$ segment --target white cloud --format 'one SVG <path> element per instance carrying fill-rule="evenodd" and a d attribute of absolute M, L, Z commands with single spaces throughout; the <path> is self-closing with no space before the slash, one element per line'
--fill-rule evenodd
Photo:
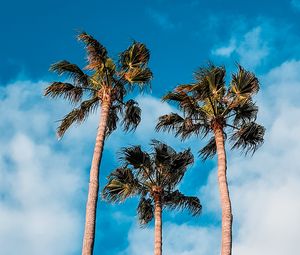
<path fill-rule="evenodd" d="M 185 224 L 179 225 L 174 224 L 169 222 L 165 222 L 163 226 L 163 254 L 182 255 L 192 255 L 201 254 L 210 255 L 217 254 L 219 250 L 219 245 L 218 241 L 219 231 L 214 228 L 202 228 Z M 154 236 L 154 229 L 150 228 L 142 229 L 136 226 L 133 226 L 130 231 L 128 236 L 128 240 L 130 245 L 126 250 L 118 255 L 140 255 L 142 250 L 142 255 L 149 255 L 153 254 Z"/>
<path fill-rule="evenodd" d="M 51 109 L 45 100 L 41 98 L 41 89 L 46 85 L 43 83 L 20 82 L 1 88 L 0 111 L 1 120 L 0 129 L 0 141 L 2 145 L 0 151 L 0 241 L 1 253 L 13 255 L 22 254 L 35 255 L 40 254 L 51 255 L 55 254 L 60 255 L 72 254 L 81 248 L 82 217 L 76 207 L 84 201 L 82 192 L 84 179 L 81 166 L 73 163 L 70 151 L 61 151 L 61 148 L 55 146 L 55 137 L 49 135 L 53 135 L 54 118 L 56 114 Z"/>
<path fill-rule="evenodd" d="M 219 56 L 226 57 L 230 57 L 232 53 L 236 50 L 236 44 L 235 40 L 231 39 L 229 43 L 230 44 L 226 46 L 222 46 L 213 50 L 212 53 L 213 54 Z"/>
<path fill-rule="evenodd" d="M 245 67 L 253 69 L 260 65 L 269 54 L 270 50 L 267 41 L 269 41 L 265 37 L 263 33 L 263 29 L 261 26 L 257 26 L 243 34 L 238 34 L 234 33 L 230 39 L 228 44 L 222 45 L 212 50 L 212 54 L 217 56 L 226 57 L 226 58 L 231 57 L 234 53 L 238 58 L 239 62 Z"/>
<path fill-rule="evenodd" d="M 147 12 L 147 13 L 152 20 L 158 25 L 162 28 L 166 30 L 172 30 L 176 27 L 174 23 L 166 13 L 159 12 L 156 10 L 152 9 L 148 9 Z"/>

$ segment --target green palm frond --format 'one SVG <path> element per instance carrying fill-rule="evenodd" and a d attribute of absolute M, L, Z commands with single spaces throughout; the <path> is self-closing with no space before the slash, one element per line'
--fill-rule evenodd
<path fill-rule="evenodd" d="M 109 114 L 109 118 L 108 118 L 106 134 L 108 136 L 115 130 L 117 129 L 117 125 L 119 120 L 118 112 L 119 114 L 122 110 L 122 108 L 120 104 L 116 104 L 118 105 L 113 105 L 110 107 Z"/>
<path fill-rule="evenodd" d="M 139 68 L 143 67 L 149 62 L 150 56 L 150 52 L 146 47 L 146 45 L 138 42 L 133 42 L 125 51 L 120 54 L 120 62 L 122 70 L 127 70 L 133 68 Z"/>
<path fill-rule="evenodd" d="M 61 61 L 60 61 L 51 65 L 49 70 L 53 72 L 55 72 L 59 74 L 57 75 L 61 75 L 65 74 L 71 79 L 75 86 L 88 87 L 89 87 L 89 84 L 88 75 L 87 75 L 75 64 L 73 64 L 65 60 Z"/>
<path fill-rule="evenodd" d="M 168 131 L 168 132 L 176 130 L 181 126 L 184 121 L 184 117 L 183 119 L 179 114 L 175 113 L 171 113 L 159 117 L 159 119 L 155 129 L 158 131 L 162 130 L 163 131 Z"/>
<path fill-rule="evenodd" d="M 78 34 L 78 39 L 86 44 L 86 48 L 88 57 L 88 61 L 89 63 L 86 68 L 91 70 L 93 69 L 102 68 L 104 64 L 105 64 L 108 57 L 107 55 L 107 51 L 105 47 L 90 35 L 85 32 Z"/>
<path fill-rule="evenodd" d="M 254 74 L 246 70 L 241 66 L 239 64 L 238 68 L 238 72 L 237 73 L 232 75 L 232 80 L 230 88 L 230 93 L 232 94 L 241 100 L 248 98 L 253 95 L 257 93 L 259 90 L 260 85 L 258 80 Z"/>
<path fill-rule="evenodd" d="M 53 98 L 57 98 L 61 97 L 68 100 L 72 103 L 76 103 L 80 101 L 81 101 L 83 94 L 83 88 L 79 86 L 75 86 L 69 83 L 58 82 L 54 82 L 49 86 L 45 89 L 44 97 L 45 96 L 47 96 Z"/>
<path fill-rule="evenodd" d="M 188 94 L 184 91 L 169 91 L 164 97 L 163 95 L 162 101 L 173 102 L 177 104 L 179 105 L 177 106 L 180 106 L 182 102 L 186 99 L 187 95 Z"/>
<path fill-rule="evenodd" d="M 178 185 L 184 176 L 186 172 L 188 167 L 194 163 L 194 159 L 193 154 L 192 154 L 190 149 L 187 149 L 187 150 L 177 153 L 176 154 L 172 156 L 172 159 L 169 168 L 166 168 L 162 175 L 164 179 L 164 183 L 166 183 L 168 187 L 168 189 L 172 188 L 172 189 Z"/>
<path fill-rule="evenodd" d="M 138 215 L 139 221 L 141 225 L 145 225 L 149 223 L 154 217 L 154 209 L 152 200 L 150 198 L 146 199 L 145 197 L 141 197 L 138 207 Z"/>
<path fill-rule="evenodd" d="M 212 158 L 216 153 L 217 150 L 216 145 L 215 138 L 213 137 L 211 137 L 208 142 L 206 146 L 205 146 L 199 151 L 199 155 L 203 160 L 207 160 L 208 158 Z"/>
<path fill-rule="evenodd" d="M 196 80 L 196 84 L 194 86 L 193 90 L 191 91 L 194 96 L 198 99 L 203 100 L 209 97 L 216 100 L 220 100 L 220 99 L 224 94 L 226 90 L 225 89 L 225 81 L 226 71 L 224 67 L 217 67 L 210 63 L 207 67 L 202 67 L 197 70 L 194 75 Z"/>
<path fill-rule="evenodd" d="M 121 156 L 120 159 L 123 164 L 127 165 L 131 165 L 133 168 L 138 169 L 144 168 L 148 170 L 151 169 L 151 159 L 149 154 L 143 151 L 142 152 L 141 146 L 131 146 L 133 147 L 128 147 L 122 148 L 121 152 Z"/>
<path fill-rule="evenodd" d="M 153 75 L 150 69 L 148 68 L 131 68 L 124 74 L 124 78 L 129 84 L 131 89 L 134 84 L 136 84 L 141 88 L 139 89 L 144 89 L 145 86 L 149 85 L 153 77 Z"/>
<path fill-rule="evenodd" d="M 122 124 L 125 131 L 132 131 L 136 129 L 139 124 L 141 120 L 141 110 L 136 101 L 132 100 L 128 100 L 125 105 Z"/>
<path fill-rule="evenodd" d="M 177 190 L 173 191 L 175 192 L 171 192 L 165 195 L 163 199 L 164 203 L 165 206 L 170 209 L 178 209 L 183 210 L 185 209 L 189 211 L 193 216 L 201 214 L 202 206 L 200 202 L 200 201 L 197 197 L 187 196 L 183 195 L 182 193 Z"/>
<path fill-rule="evenodd" d="M 119 102 L 123 102 L 125 95 L 126 97 L 127 91 L 125 86 L 127 82 L 122 79 L 118 79 L 118 80 L 113 77 L 113 81 L 114 85 L 112 92 L 114 99 Z"/>
<path fill-rule="evenodd" d="M 175 137 L 179 136 L 183 140 L 187 139 L 192 135 L 201 136 L 199 137 L 204 137 L 209 133 L 210 129 L 210 127 L 208 123 L 197 121 L 199 122 L 194 122 L 191 118 L 187 117 L 188 118 L 185 118 L 183 123 L 179 127 L 176 131 L 175 133 Z"/>
<path fill-rule="evenodd" d="M 74 123 L 80 123 L 84 121 L 88 116 L 88 115 L 96 110 L 99 104 L 99 99 L 96 97 L 93 98 L 85 101 L 83 101 L 79 107 L 74 109 L 62 119 L 60 124 L 57 130 L 58 137 L 62 137 L 70 126 Z"/>
<path fill-rule="evenodd" d="M 170 146 L 157 140 L 153 139 L 151 142 L 152 148 L 153 146 L 154 156 L 154 161 L 156 165 L 156 166 L 161 167 L 159 166 L 170 167 L 172 160 L 172 158 L 176 155 L 176 151 Z"/>
<path fill-rule="evenodd" d="M 194 113 L 194 116 L 199 117 L 198 121 L 194 121 L 191 117 L 188 117 L 184 118 L 179 115 L 175 113 L 171 113 L 166 115 L 160 116 L 158 122 L 156 126 L 156 131 L 160 131 L 160 130 L 169 132 L 173 131 L 174 132 L 176 137 L 180 136 L 182 140 L 184 140 L 188 138 L 192 135 L 202 136 L 206 136 L 210 129 L 209 123 L 207 123 L 205 118 L 204 118 L 199 114 L 203 115 L 203 113 L 197 112 L 199 113 Z"/>
<path fill-rule="evenodd" d="M 141 188 L 131 169 L 127 168 L 119 168 L 110 174 L 109 179 L 107 184 L 104 188 L 102 194 L 104 199 L 111 202 L 122 202 L 127 198 L 131 196 L 133 196 L 137 194 L 141 191 Z"/>
<path fill-rule="evenodd" d="M 232 148 L 233 149 L 237 149 L 241 148 L 245 153 L 246 154 L 250 152 L 254 153 L 263 143 L 264 142 L 264 138 L 265 128 L 262 126 L 254 122 L 250 122 L 241 126 L 240 129 L 235 132 L 231 137 L 231 141 L 233 141 L 234 142 Z"/>
<path fill-rule="evenodd" d="M 248 122 L 255 121 L 257 116 L 258 111 L 258 107 L 251 101 L 253 100 L 247 100 L 246 102 L 242 104 L 237 106 L 232 109 L 235 114 L 233 121 L 233 125 L 235 126 L 239 126 L 244 124 Z"/>

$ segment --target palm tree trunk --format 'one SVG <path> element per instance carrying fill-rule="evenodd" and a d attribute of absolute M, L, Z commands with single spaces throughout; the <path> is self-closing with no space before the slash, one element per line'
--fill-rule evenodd
<path fill-rule="evenodd" d="M 231 255 L 232 245 L 232 211 L 231 204 L 228 187 L 226 172 L 227 168 L 226 155 L 224 144 L 224 138 L 223 131 L 222 127 L 219 126 L 214 129 L 215 139 L 217 149 L 218 161 L 218 179 L 220 196 L 222 211 L 222 236 L 221 251 L 221 255 Z"/>
<path fill-rule="evenodd" d="M 161 196 L 157 195 L 154 199 L 155 199 L 155 215 L 154 213 L 155 221 L 155 238 L 154 251 L 154 255 L 162 255 L 162 211 Z"/>
<path fill-rule="evenodd" d="M 101 162 L 102 154 L 104 146 L 105 134 L 108 120 L 109 116 L 109 112 L 111 105 L 111 100 L 110 95 L 107 95 L 106 100 L 102 102 L 100 121 L 96 138 L 92 162 L 90 172 L 90 179 L 89 184 L 88 197 L 86 207 L 86 213 L 84 234 L 83 241 L 82 255 L 92 255 L 93 253 L 95 233 L 96 217 L 97 202 L 98 198 L 99 182 L 99 167 Z"/>

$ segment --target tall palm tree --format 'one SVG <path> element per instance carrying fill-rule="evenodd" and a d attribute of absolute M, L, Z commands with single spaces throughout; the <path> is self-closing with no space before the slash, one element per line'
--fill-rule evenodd
<path fill-rule="evenodd" d="M 148 153 L 143 151 L 139 145 L 122 149 L 121 158 L 122 165 L 112 172 L 109 178 L 108 182 L 103 191 L 103 197 L 109 201 L 114 202 L 121 202 L 130 197 L 135 196 L 140 196 L 140 201 L 137 209 L 139 220 L 141 224 L 148 224 L 154 217 L 155 221 L 155 234 L 154 255 L 162 255 L 162 214 L 163 208 L 176 209 L 188 209 L 192 215 L 198 215 L 201 211 L 201 205 L 198 198 L 183 195 L 177 188 L 178 184 L 182 179 L 189 165 L 193 163 L 193 156 L 189 149 L 182 152 L 177 153 L 174 149 L 167 145 L 158 141 L 152 140 L 153 153 Z"/>
<path fill-rule="evenodd" d="M 78 39 L 86 45 L 87 57 L 88 62 L 85 68 L 88 72 L 85 72 L 76 65 L 64 60 L 51 65 L 50 70 L 62 75 L 64 74 L 69 78 L 70 82 L 53 82 L 45 91 L 45 95 L 54 98 L 61 97 L 69 101 L 75 105 L 74 109 L 64 117 L 61 121 L 57 131 L 58 136 L 62 137 L 64 134 L 73 123 L 79 124 L 86 120 L 90 113 L 95 111 L 100 106 L 101 110 L 100 119 L 90 172 L 90 177 L 87 204 L 86 205 L 86 215 L 82 254 L 89 255 L 93 253 L 95 230 L 96 212 L 99 184 L 99 168 L 101 161 L 105 137 L 110 134 L 117 128 L 117 124 L 121 116 L 121 123 L 125 131 L 130 131 L 135 129 L 141 120 L 141 111 L 136 101 L 132 100 L 125 101 L 126 94 L 130 91 L 137 85 L 141 89 L 148 85 L 152 77 L 152 73 L 147 66 L 150 57 L 150 53 L 144 44 L 138 42 L 134 42 L 124 51 L 119 55 L 119 59 L 116 64 L 108 55 L 106 48 L 90 35 L 84 32 L 78 35 Z"/>
<path fill-rule="evenodd" d="M 195 73 L 195 82 L 190 84 L 180 85 L 163 97 L 163 101 L 176 102 L 182 112 L 182 116 L 176 113 L 171 113 L 160 117 L 157 126 L 157 130 L 174 131 L 175 135 L 185 139 L 193 135 L 204 137 L 210 136 L 209 140 L 207 145 L 198 152 L 205 159 L 212 157 L 217 153 L 218 157 L 218 179 L 222 211 L 222 234 L 221 255 L 230 255 L 232 248 L 232 212 L 226 173 L 227 167 L 226 159 L 225 142 L 227 138 L 232 145 L 231 149 L 240 149 L 247 153 L 254 153 L 258 147 L 262 144 L 265 130 L 264 127 L 255 123 L 258 108 L 253 101 L 253 96 L 259 91 L 259 82 L 253 73 L 247 71 L 239 65 L 237 73 L 233 74 L 229 86 L 226 86 L 225 79 L 226 72 L 224 67 L 218 67 L 210 63 L 207 67 L 199 68 Z"/>

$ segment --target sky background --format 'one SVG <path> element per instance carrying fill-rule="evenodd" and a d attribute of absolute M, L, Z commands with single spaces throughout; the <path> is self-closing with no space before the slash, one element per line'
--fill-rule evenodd
<path fill-rule="evenodd" d="M 89 170 L 98 121 L 98 113 L 91 116 L 87 122 L 80 126 L 71 128 L 62 140 L 58 141 L 55 134 L 58 120 L 70 110 L 71 106 L 61 100 L 53 101 L 42 96 L 44 88 L 51 82 L 62 78 L 48 72 L 50 64 L 65 59 L 85 67 L 85 52 L 82 44 L 76 41 L 78 31 L 87 31 L 108 48 L 110 56 L 115 58 L 134 40 L 144 42 L 151 51 L 150 66 L 154 74 L 151 94 L 134 95 L 142 108 L 143 119 L 135 133 L 124 134 L 120 129 L 107 139 L 101 168 L 101 187 L 105 184 L 107 175 L 118 165 L 116 153 L 124 146 L 140 144 L 147 150 L 150 139 L 155 138 L 168 143 L 180 151 L 191 146 L 195 156 L 204 142 L 194 137 L 182 143 L 171 135 L 153 132 L 158 116 L 177 110 L 172 106 L 160 101 L 161 96 L 176 85 L 192 81 L 192 74 L 199 66 L 204 65 L 210 60 L 227 68 L 229 81 L 231 73 L 235 71 L 237 62 L 256 73 L 261 83 L 261 90 L 255 99 L 260 108 L 258 121 L 267 128 L 265 145 L 252 157 L 245 157 L 236 151 L 228 152 L 228 176 L 234 214 L 233 253 L 247 255 L 292 255 L 299 254 L 300 208 L 300 164 L 299 160 L 300 144 L 299 128 L 300 124 L 300 0 L 266 1 L 176 0 L 128 1 L 47 1 L 11 1 L 1 2 L 0 17 L 1 30 L 0 51 L 0 239 L 1 253 L 12 255 L 71 255 L 80 254 L 82 239 Z M 195 219 L 184 212 L 165 212 L 163 235 L 164 253 L 175 255 L 219 255 L 220 237 L 220 212 L 216 173 L 216 158 L 204 163 L 199 160 L 190 168 L 180 188 L 186 195 L 198 195 L 203 205 L 203 214 Z M 139 227 L 136 220 L 137 199 L 132 199 L 123 204 L 111 205 L 100 201 L 98 209 L 95 254 L 108 255 L 152 255 L 153 245 L 153 224 L 144 230 Z"/>

